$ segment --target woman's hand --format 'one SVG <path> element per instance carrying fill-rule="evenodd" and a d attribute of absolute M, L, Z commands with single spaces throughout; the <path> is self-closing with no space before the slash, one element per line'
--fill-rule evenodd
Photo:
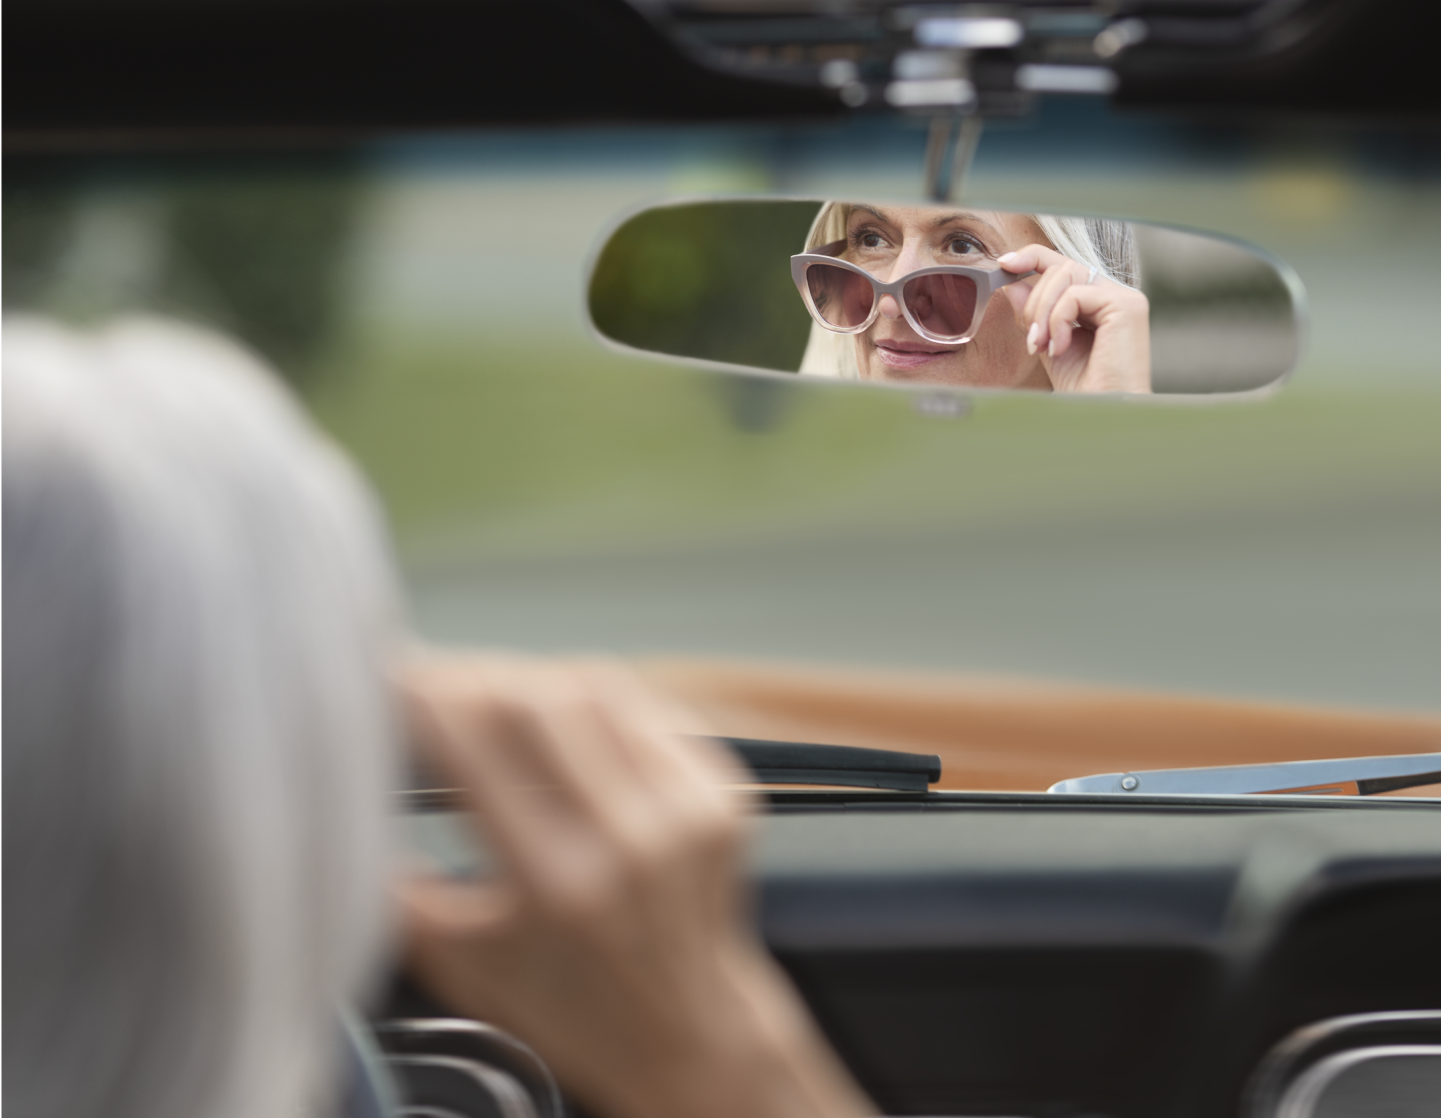
<path fill-rule="evenodd" d="M 1039 278 L 1003 288 L 1026 335 L 1028 353 L 1039 354 L 1055 391 L 1078 393 L 1124 392 L 1150 393 L 1149 305 L 1144 293 L 1111 280 L 1098 271 L 1092 279 L 1090 268 L 1041 245 L 1033 244 L 997 259 L 1001 266 L 1012 273 L 1039 272 Z"/>
<path fill-rule="evenodd" d="M 413 876 L 400 887 L 411 971 L 443 1001 L 459 1011 L 506 1027 L 536 1047 L 571 1092 L 596 1112 L 612 1118 L 857 1115 L 867 1103 L 820 1037 L 795 993 L 751 932 L 739 868 L 745 834 L 736 794 L 725 786 L 748 779 L 727 754 L 708 743 L 676 736 L 683 719 L 618 666 L 453 658 L 427 661 L 410 669 L 402 686 L 415 735 L 425 757 L 464 790 L 476 827 L 504 866 L 498 877 L 470 882 Z"/>

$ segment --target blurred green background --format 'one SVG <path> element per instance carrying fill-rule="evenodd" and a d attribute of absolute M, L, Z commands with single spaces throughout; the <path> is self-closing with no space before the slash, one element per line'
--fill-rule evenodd
<path fill-rule="evenodd" d="M 990 208 L 1115 213 L 1219 231 L 1260 244 L 1295 265 L 1312 298 L 1310 348 L 1291 384 L 1269 400 L 1211 406 L 1039 398 L 982 399 L 964 419 L 927 416 L 904 394 L 875 387 L 737 378 L 605 349 L 587 325 L 585 268 L 620 215 L 659 198 L 772 191 L 791 196 L 913 197 L 919 188 L 923 131 L 875 117 L 822 127 L 554 131 L 419 139 L 321 155 L 9 160 L 5 186 L 5 305 L 90 322 L 137 307 L 180 315 L 237 333 L 280 367 L 324 426 L 363 463 L 390 514 L 417 627 L 432 637 L 526 648 L 678 652 L 1049 677 L 1178 691 L 1386 708 L 1441 708 L 1441 369 L 1431 331 L 1441 245 L 1441 167 L 1427 135 L 1319 131 L 1298 126 L 1227 130 L 1113 115 L 1097 103 L 1052 101 L 1035 120 L 984 137 L 966 197 Z"/>
<path fill-rule="evenodd" d="M 618 227 L 600 252 L 589 287 L 589 310 L 597 330 L 610 339 L 640 350 L 768 369 L 797 371 L 808 342 L 811 322 L 790 275 L 789 254 L 801 252 L 820 205 L 811 201 L 761 204 L 735 201 L 667 206 L 638 213 Z"/>

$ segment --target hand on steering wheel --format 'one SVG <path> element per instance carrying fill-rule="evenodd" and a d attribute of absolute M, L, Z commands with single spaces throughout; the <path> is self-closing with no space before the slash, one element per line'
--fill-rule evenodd
<path fill-rule="evenodd" d="M 855 1118 L 873 1111 L 821 1037 L 797 995 L 756 937 L 741 872 L 746 827 L 732 785 L 750 778 L 729 754 L 711 743 L 676 735 L 688 720 L 618 665 L 433 656 L 412 664 L 401 684 L 415 742 L 431 765 L 462 789 L 474 825 L 502 864 L 495 875 L 463 881 L 411 874 L 399 884 L 410 970 L 454 1010 L 507 1027 L 537 1048 L 570 1092 L 597 1112 L 627 1118 Z"/>
<path fill-rule="evenodd" d="M 1151 389 L 1148 299 L 1142 292 L 1107 278 L 1103 273 L 1036 243 L 997 259 L 1002 268 L 1012 273 L 1037 272 L 1039 277 L 1003 288 L 1026 334 L 1028 352 L 1040 356 L 1054 391 L 1076 393 L 1149 393 Z"/>

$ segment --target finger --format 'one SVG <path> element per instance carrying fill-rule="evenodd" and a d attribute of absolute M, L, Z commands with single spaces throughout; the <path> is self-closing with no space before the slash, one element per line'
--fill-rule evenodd
<path fill-rule="evenodd" d="M 1028 351 L 1033 355 L 1048 344 L 1049 336 L 1046 324 L 1050 309 L 1061 290 L 1075 279 L 1077 263 L 1048 247 L 1037 244 L 1032 244 L 997 258 L 1003 269 L 1012 273 L 1037 272 L 1041 278 L 1037 281 L 1026 280 L 1025 306 L 1019 310 L 1027 335 Z M 1008 292 L 1014 309 L 1020 296 Z"/>
<path fill-rule="evenodd" d="M 1072 323 L 1079 323 L 1083 320 L 1092 320 L 1104 310 L 1112 300 L 1112 292 L 1103 286 L 1073 285 L 1066 289 L 1053 307 L 1048 324 L 1052 341 L 1048 350 L 1049 356 L 1059 356 L 1069 349 L 1077 327 Z M 1091 328 L 1082 324 L 1082 328 Z"/>
<path fill-rule="evenodd" d="M 544 790 L 566 801 L 566 809 L 588 814 L 619 790 L 606 786 L 615 774 L 605 758 L 614 753 L 613 731 L 602 715 L 603 697 L 590 693 L 570 665 L 515 659 L 475 659 L 449 664 L 446 673 L 435 680 L 439 689 L 429 697 L 442 699 L 438 711 L 432 703 L 431 714 L 452 721 L 451 731 L 446 740 L 463 748 L 462 766 L 474 789 L 497 782 L 486 777 L 512 771 L 529 791 Z M 478 751 L 492 755 L 489 763 L 499 767 L 494 774 L 476 764 Z"/>
<path fill-rule="evenodd" d="M 663 889 L 710 890 L 710 874 L 697 872 L 734 829 L 714 780 L 687 779 L 689 742 L 677 742 L 656 705 L 618 669 L 562 665 L 527 672 L 509 688 L 519 716 L 531 723 L 526 738 L 547 778 L 564 792 L 562 809 L 516 820 L 507 840 L 521 848 L 525 869 L 519 886 L 544 906 L 568 906 L 582 897 L 595 899 L 616 889 L 629 890 L 646 881 Z M 690 872 L 667 876 L 666 866 L 687 865 Z"/>
<path fill-rule="evenodd" d="M 1049 324 L 1054 306 L 1075 279 L 1070 267 L 1058 265 L 1047 270 L 1033 289 L 1023 313 L 1023 318 L 1028 325 L 1027 338 L 1028 352 L 1032 354 L 1047 348 L 1052 336 L 1049 328 Z"/>
<path fill-rule="evenodd" d="M 1043 273 L 1058 264 L 1065 263 L 1069 259 L 1049 247 L 1033 243 L 1018 250 L 1002 255 L 996 259 L 1003 269 L 1017 274 L 1029 271 L 1035 271 Z"/>
<path fill-rule="evenodd" d="M 691 712 L 646 684 L 632 669 L 614 662 L 598 661 L 582 665 L 595 684 L 622 704 L 637 734 L 629 743 L 635 751 L 638 769 L 647 782 L 666 790 L 681 786 L 703 789 L 744 782 L 748 776 L 729 751 L 705 739 L 705 728 Z"/>
<path fill-rule="evenodd" d="M 1047 347 L 1048 356 L 1055 357 L 1066 353 L 1070 347 L 1074 331 L 1073 322 L 1077 318 L 1079 301 L 1077 292 L 1082 289 L 1072 286 L 1067 288 L 1053 306 L 1047 323 L 1049 336 Z"/>
<path fill-rule="evenodd" d="M 638 825 L 647 829 L 635 833 L 651 856 L 664 856 L 668 848 L 678 858 L 707 853 L 724 854 L 738 839 L 737 806 L 727 792 L 727 786 L 745 777 L 739 766 L 722 748 L 701 738 L 681 738 L 674 729 L 680 717 L 673 706 L 645 686 L 633 672 L 613 662 L 592 662 L 576 666 L 589 684 L 606 697 L 604 715 L 613 722 L 618 765 L 625 765 L 643 802 L 635 802 L 631 810 Z M 662 843 L 664 848 L 648 847 L 649 843 Z"/>
<path fill-rule="evenodd" d="M 475 661 L 468 664 L 452 664 L 406 681 L 410 703 L 424 729 L 420 739 L 430 747 L 443 769 L 455 775 L 471 813 L 471 822 L 511 870 L 527 883 L 545 882 L 555 875 L 555 863 L 584 850 L 593 802 L 588 790 L 545 746 L 548 729 L 538 723 L 527 690 L 530 667 Z"/>
<path fill-rule="evenodd" d="M 1071 293 L 1074 289 L 1069 287 L 1057 301 L 1051 310 L 1047 323 L 1048 339 L 1046 345 L 1047 356 L 1054 358 L 1067 352 L 1072 341 L 1075 298 Z"/>
<path fill-rule="evenodd" d="M 421 720 L 432 727 L 421 739 L 438 745 L 448 769 L 459 774 L 478 827 L 516 875 L 518 887 L 544 904 L 567 898 L 577 889 L 675 857 L 692 857 L 698 845 L 720 854 L 735 846 L 734 809 L 722 801 L 716 769 L 725 769 L 726 761 L 708 757 L 703 744 L 676 740 L 668 727 L 674 718 L 636 682 L 614 667 L 583 672 L 573 667 L 485 663 L 483 671 L 462 663 L 428 675 L 426 691 L 412 686 L 412 698 Z M 707 873 L 695 880 L 695 888 L 711 889 Z"/>
<path fill-rule="evenodd" d="M 635 712 L 623 709 L 622 699 L 591 681 L 584 669 L 564 664 L 528 680 L 527 714 L 536 727 L 536 748 L 542 752 L 544 763 L 555 779 L 568 785 L 578 815 L 572 824 L 594 829 L 596 841 L 639 841 L 649 832 L 655 803 L 641 762 L 635 757 L 631 739 L 637 733 Z"/>
<path fill-rule="evenodd" d="M 661 843 L 659 863 L 672 859 L 687 868 L 672 884 L 686 892 L 698 892 L 706 897 L 706 908 L 713 913 L 734 908 L 738 889 L 733 867 L 744 837 L 740 811 L 742 802 L 729 787 L 750 776 L 727 749 L 702 738 L 681 738 L 673 730 L 681 716 L 674 705 L 645 685 L 633 671 L 614 663 L 599 662 L 582 666 L 591 680 L 613 700 L 612 713 L 627 720 L 618 730 L 634 772 L 650 796 L 647 817 L 655 829 L 647 838 Z"/>

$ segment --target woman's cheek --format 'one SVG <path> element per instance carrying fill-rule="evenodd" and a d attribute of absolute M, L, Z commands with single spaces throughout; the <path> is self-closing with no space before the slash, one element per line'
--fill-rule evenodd
<path fill-rule="evenodd" d="M 1013 386 L 1022 376 L 1022 365 L 1027 356 L 1024 341 L 1025 334 L 1014 305 L 1007 300 L 992 299 L 976 337 L 986 366 L 985 382 L 994 386 L 1005 387 Z M 1009 296 L 1010 289 L 1002 289 Z"/>
<path fill-rule="evenodd" d="M 873 349 L 869 341 L 869 336 L 875 328 L 870 329 L 853 337 L 856 363 L 861 379 L 875 379 L 875 373 L 871 366 L 871 362 L 873 355 Z"/>
<path fill-rule="evenodd" d="M 987 307 L 981 326 L 976 335 L 978 340 L 984 339 L 987 348 L 996 353 L 1009 352 L 1014 348 L 1024 349 L 1024 330 L 1020 316 L 1009 300 L 1009 289 L 1002 289 L 1007 292 L 1007 300 L 992 299 Z"/>
<path fill-rule="evenodd" d="M 1000 293 L 1003 297 L 1004 305 L 1008 305 L 1011 319 L 1023 337 L 1027 328 L 1024 316 L 1024 310 L 1032 290 L 1032 285 L 1028 282 L 1010 284 L 1000 289 Z M 993 298 L 992 305 L 1002 301 Z"/>

